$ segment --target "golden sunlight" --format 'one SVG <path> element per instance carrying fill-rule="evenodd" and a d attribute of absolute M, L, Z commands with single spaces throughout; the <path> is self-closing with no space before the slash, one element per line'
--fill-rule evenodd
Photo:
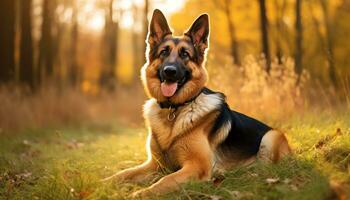
<path fill-rule="evenodd" d="M 83 5 L 82 4 L 82 8 L 78 18 L 80 24 L 85 28 L 89 30 L 96 31 L 100 31 L 103 29 L 105 22 L 104 10 L 96 7 L 96 2 L 93 0 L 89 0 L 91 1 L 85 1 Z"/>
<path fill-rule="evenodd" d="M 79 15 L 79 23 L 85 28 L 92 31 L 100 31 L 103 29 L 105 22 L 104 10 L 97 7 L 99 0 L 87 0 L 82 2 L 82 8 L 83 7 Z M 114 19 L 120 20 L 120 27 L 122 28 L 129 29 L 133 28 L 137 30 L 139 25 L 135 23 L 134 17 L 132 12 L 132 8 L 136 6 L 141 10 L 144 5 L 144 0 L 121 0 L 114 2 L 113 9 L 116 10 L 122 11 L 120 16 L 114 16 Z M 167 10 L 166 14 L 169 15 L 176 12 L 182 8 L 186 1 L 187 0 L 176 0 L 178 1 L 170 0 L 158 0 L 153 2 L 150 6 L 150 11 L 156 8 L 163 10 Z"/>
<path fill-rule="evenodd" d="M 105 20 L 102 14 L 97 13 L 93 15 L 92 15 L 90 20 L 87 21 L 86 25 L 89 29 L 97 31 L 103 30 L 102 29 L 105 23 Z"/>

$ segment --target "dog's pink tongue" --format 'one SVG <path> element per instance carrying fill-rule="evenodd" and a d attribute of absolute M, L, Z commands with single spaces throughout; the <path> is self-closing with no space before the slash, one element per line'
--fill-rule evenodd
<path fill-rule="evenodd" d="M 174 95 L 177 89 L 177 85 L 176 81 L 175 83 L 168 83 L 165 82 L 161 83 L 161 88 L 162 94 L 166 97 L 170 97 Z"/>

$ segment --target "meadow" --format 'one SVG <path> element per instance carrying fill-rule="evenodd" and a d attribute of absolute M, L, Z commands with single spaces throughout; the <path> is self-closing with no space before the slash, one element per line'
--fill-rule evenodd
<path fill-rule="evenodd" d="M 146 128 L 128 128 L 115 122 L 58 129 L 51 128 L 21 131 L 14 134 L 1 134 L 0 139 L 0 199 L 129 199 L 132 192 L 147 186 L 163 175 L 161 174 L 152 181 L 139 185 L 127 183 L 121 184 L 113 181 L 105 182 L 100 182 L 101 179 L 111 175 L 119 170 L 141 163 L 146 157 L 144 145 L 146 137 Z M 350 113 L 326 114 L 314 113 L 307 116 L 297 117 L 283 124 L 279 127 L 286 132 L 294 152 L 292 156 L 272 165 L 257 162 L 248 167 L 237 167 L 223 174 L 215 174 L 212 180 L 204 183 L 192 182 L 183 186 L 183 190 L 153 199 L 299 199 L 349 199 L 350 183 L 349 167 L 350 163 Z"/>

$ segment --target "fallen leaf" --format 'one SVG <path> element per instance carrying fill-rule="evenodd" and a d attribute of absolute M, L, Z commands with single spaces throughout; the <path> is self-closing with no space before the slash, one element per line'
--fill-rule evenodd
<path fill-rule="evenodd" d="M 298 191 L 298 187 L 296 185 L 292 184 L 291 186 L 290 184 L 291 189 L 294 191 Z"/>
<path fill-rule="evenodd" d="M 232 191 L 230 191 L 226 190 L 231 194 L 233 200 L 234 199 L 244 199 L 249 198 L 253 196 L 253 193 L 249 192 Z"/>
<path fill-rule="evenodd" d="M 214 195 L 210 195 L 210 199 L 213 200 L 219 200 L 223 198 L 220 196 Z"/>
<path fill-rule="evenodd" d="M 253 177 L 258 177 L 258 174 L 256 173 L 251 173 L 249 174 Z"/>
<path fill-rule="evenodd" d="M 29 177 L 33 174 L 30 172 L 24 172 L 26 173 L 17 174 L 16 177 L 20 179 L 24 179 Z"/>
<path fill-rule="evenodd" d="M 342 132 L 340 128 L 337 128 L 336 133 L 336 135 L 342 135 Z"/>
<path fill-rule="evenodd" d="M 292 181 L 288 178 L 287 178 L 283 180 L 283 183 L 288 184 L 292 183 L 290 182 Z"/>
<path fill-rule="evenodd" d="M 23 140 L 23 144 L 26 145 L 30 145 L 30 142 L 27 140 Z"/>
<path fill-rule="evenodd" d="M 322 148 L 329 143 L 335 139 L 338 135 L 334 134 L 332 135 L 328 135 L 320 139 L 316 145 L 315 146 L 316 149 L 320 149 Z"/>
<path fill-rule="evenodd" d="M 265 181 L 269 184 L 274 184 L 279 182 L 279 178 L 267 178 Z"/>
<path fill-rule="evenodd" d="M 216 188 L 217 187 L 222 183 L 225 178 L 223 175 L 219 175 L 213 178 L 213 184 Z"/>
<path fill-rule="evenodd" d="M 79 193 L 77 194 L 79 198 L 86 198 L 92 193 L 89 191 L 79 191 L 81 192 L 77 192 Z"/>
<path fill-rule="evenodd" d="M 77 142 L 79 141 L 73 139 L 73 140 L 70 141 L 66 143 L 66 147 L 69 149 L 77 149 L 83 147 L 85 144 L 81 142 Z"/>

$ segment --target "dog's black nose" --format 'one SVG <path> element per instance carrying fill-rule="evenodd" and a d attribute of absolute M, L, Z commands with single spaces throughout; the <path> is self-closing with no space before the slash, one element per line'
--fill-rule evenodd
<path fill-rule="evenodd" d="M 167 65 L 169 66 L 165 66 L 164 69 L 164 73 L 167 77 L 171 78 L 169 77 L 175 77 L 177 73 L 177 69 L 176 67 L 172 65 Z"/>

